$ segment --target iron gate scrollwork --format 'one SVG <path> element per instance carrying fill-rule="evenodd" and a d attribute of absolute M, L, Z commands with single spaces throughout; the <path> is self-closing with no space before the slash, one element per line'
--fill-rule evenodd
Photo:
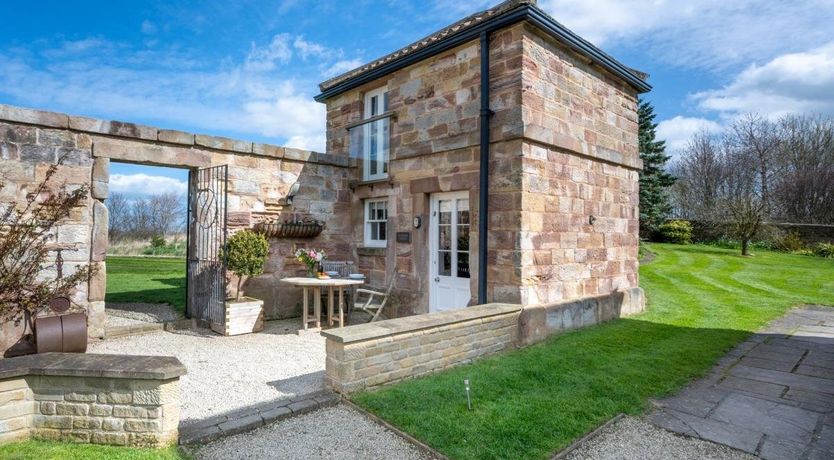
<path fill-rule="evenodd" d="M 225 297 L 226 263 L 223 249 L 226 243 L 227 231 L 227 187 L 228 171 L 226 165 L 191 171 L 189 179 L 188 208 L 188 239 L 187 296 L 186 316 L 212 324 L 223 325 L 225 321 Z"/>

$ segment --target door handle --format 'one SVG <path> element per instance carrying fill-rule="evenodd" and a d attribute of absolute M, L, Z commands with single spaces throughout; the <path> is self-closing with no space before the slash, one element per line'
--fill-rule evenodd
<path fill-rule="evenodd" d="M 440 280 L 439 276 L 435 277 L 434 280 L 435 282 L 439 282 Z"/>

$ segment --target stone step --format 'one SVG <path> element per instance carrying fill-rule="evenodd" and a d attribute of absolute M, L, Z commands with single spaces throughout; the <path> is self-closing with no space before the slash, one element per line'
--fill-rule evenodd
<path fill-rule="evenodd" d="M 314 411 L 326 407 L 333 406 L 339 403 L 341 399 L 339 395 L 329 390 L 322 391 L 255 405 L 217 416 L 184 425 L 181 423 L 179 431 L 179 444 L 188 445 L 208 442 L 224 437 L 252 430 L 261 426 Z"/>
<path fill-rule="evenodd" d="M 164 323 L 145 323 L 143 324 L 139 324 L 120 326 L 107 326 L 105 329 L 105 339 L 120 337 L 131 335 L 137 335 L 150 333 L 164 330 L 165 326 Z"/>

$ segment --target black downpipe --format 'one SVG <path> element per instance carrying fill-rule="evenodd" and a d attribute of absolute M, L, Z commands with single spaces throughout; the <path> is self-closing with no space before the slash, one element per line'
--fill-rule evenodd
<path fill-rule="evenodd" d="M 478 303 L 484 305 L 487 301 L 487 253 L 489 168 L 489 144 L 490 140 L 489 123 L 492 112 L 489 107 L 489 34 L 487 30 L 480 33 L 480 98 L 481 102 L 480 113 L 480 158 L 479 215 L 478 230 L 479 234 L 478 257 Z"/>

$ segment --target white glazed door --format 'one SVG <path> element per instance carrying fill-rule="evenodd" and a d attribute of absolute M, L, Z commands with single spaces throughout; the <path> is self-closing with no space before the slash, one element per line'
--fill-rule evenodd
<path fill-rule="evenodd" d="M 430 238 L 430 311 L 435 312 L 467 307 L 471 298 L 470 285 L 470 216 L 468 192 L 433 193 L 431 201 Z"/>

